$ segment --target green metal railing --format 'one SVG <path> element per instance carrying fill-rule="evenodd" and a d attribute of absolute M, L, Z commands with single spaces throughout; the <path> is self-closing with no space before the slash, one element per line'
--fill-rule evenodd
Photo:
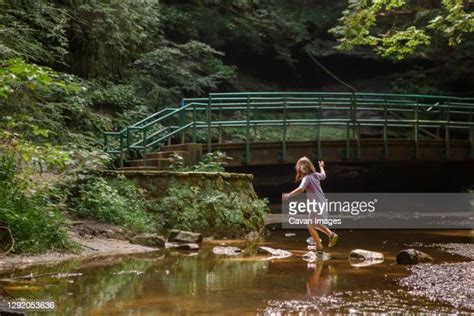
<path fill-rule="evenodd" d="M 179 107 L 164 109 L 118 132 L 104 132 L 104 150 L 109 153 L 124 156 L 127 152 L 139 150 L 146 161 L 146 153 L 159 148 L 173 139 L 182 143 L 187 139 L 193 142 L 201 141 L 207 143 L 208 152 L 212 151 L 212 142 L 221 142 L 223 129 L 227 127 L 241 128 L 245 129 L 245 151 L 243 162 L 248 162 L 250 158 L 252 138 L 251 131 L 258 127 L 269 126 L 281 128 L 281 160 L 285 160 L 288 137 L 288 128 L 292 126 L 305 126 L 314 128 L 317 145 L 316 157 L 321 157 L 321 128 L 328 126 L 337 126 L 346 130 L 346 158 L 351 158 L 351 144 L 356 143 L 356 157 L 360 157 L 361 128 L 379 128 L 384 142 L 384 156 L 388 155 L 389 129 L 408 130 L 415 144 L 415 155 L 419 158 L 419 143 L 421 136 L 444 140 L 446 156 L 449 159 L 452 134 L 465 136 L 471 143 L 471 158 L 474 158 L 474 98 L 468 98 L 428 95 L 360 93 L 294 92 L 257 92 L 241 93 L 211 93 L 207 98 L 193 98 L 183 99 Z"/>

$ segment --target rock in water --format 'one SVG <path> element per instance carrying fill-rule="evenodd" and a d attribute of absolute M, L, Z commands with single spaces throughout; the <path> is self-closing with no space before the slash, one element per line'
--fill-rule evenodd
<path fill-rule="evenodd" d="M 142 235 L 137 235 L 131 238 L 130 242 L 133 244 L 136 244 L 144 246 L 151 247 L 164 248 L 165 246 L 165 238 L 156 234 L 140 234 Z"/>
<path fill-rule="evenodd" d="M 270 260 L 273 259 L 280 259 L 292 256 L 292 253 L 284 250 L 278 249 L 274 249 L 270 247 L 268 247 L 260 246 L 258 252 L 260 253 L 271 254 L 272 256 L 266 259 Z"/>
<path fill-rule="evenodd" d="M 233 256 L 241 254 L 243 251 L 240 249 L 236 247 L 227 246 L 227 247 L 218 246 L 213 248 L 213 253 L 219 255 L 224 255 Z"/>
<path fill-rule="evenodd" d="M 382 259 L 371 259 L 365 260 L 349 259 L 349 262 L 352 267 L 360 268 L 362 267 L 366 267 L 382 263 L 385 261 Z"/>
<path fill-rule="evenodd" d="M 169 234 L 168 241 L 171 242 L 175 242 L 196 243 L 201 243 L 203 238 L 202 235 L 203 234 L 191 232 L 178 230 L 171 230 Z"/>
<path fill-rule="evenodd" d="M 171 248 L 179 250 L 196 251 L 197 251 L 201 248 L 200 247 L 198 244 L 194 243 L 181 243 L 170 242 L 166 243 L 166 248 Z"/>
<path fill-rule="evenodd" d="M 382 253 L 360 249 L 355 249 L 350 252 L 348 259 L 351 260 L 373 260 L 377 261 L 384 260 L 384 256 Z"/>
<path fill-rule="evenodd" d="M 397 264 L 416 264 L 421 263 L 432 262 L 433 258 L 427 254 L 423 252 L 413 249 L 406 249 L 399 252 L 396 257 Z"/>

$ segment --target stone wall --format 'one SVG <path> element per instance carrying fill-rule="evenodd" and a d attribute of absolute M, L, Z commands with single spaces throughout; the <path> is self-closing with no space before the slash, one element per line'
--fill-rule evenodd
<path fill-rule="evenodd" d="M 163 171 L 123 171 L 119 172 L 111 172 L 111 175 L 123 175 L 139 184 L 140 187 L 144 189 L 149 198 L 154 199 L 164 196 L 172 181 L 175 181 L 179 184 L 208 188 L 209 189 L 218 189 L 219 191 L 227 193 L 234 192 L 253 198 L 257 198 L 252 182 L 253 178 L 253 174 L 247 174 L 220 172 L 185 172 Z"/>

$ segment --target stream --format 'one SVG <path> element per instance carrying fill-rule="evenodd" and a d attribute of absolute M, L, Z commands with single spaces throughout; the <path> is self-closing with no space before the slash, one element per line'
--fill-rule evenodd
<path fill-rule="evenodd" d="M 400 279 L 410 276 L 409 266 L 397 265 L 394 258 L 399 250 L 414 247 L 427 253 L 434 258 L 434 264 L 440 264 L 471 261 L 462 255 L 453 254 L 432 245 L 439 244 L 473 244 L 474 236 L 470 230 L 352 230 L 339 231 L 339 244 L 333 249 L 327 249 L 333 259 L 324 262 L 308 263 L 301 257 L 307 252 L 306 245 L 307 232 L 303 230 L 273 230 L 269 235 L 257 242 L 241 240 L 206 240 L 197 254 L 169 249 L 150 254 L 118 257 L 82 262 L 74 261 L 52 267 L 44 267 L 12 272 L 3 275 L 1 296 L 4 300 L 53 301 L 56 309 L 51 312 L 30 312 L 39 315 L 109 315 L 120 312 L 132 315 L 216 313 L 221 314 L 272 314 L 307 311 L 330 313 L 383 312 L 399 313 L 414 312 L 448 313 L 473 311 L 466 307 L 454 306 L 448 302 L 414 294 L 405 286 L 400 285 Z M 385 258 L 384 262 L 365 267 L 354 267 L 347 259 L 348 253 L 356 248 L 382 252 Z M 268 255 L 256 253 L 260 245 L 290 251 L 294 255 L 283 259 L 268 259 Z M 245 251 L 241 254 L 233 256 L 213 254 L 212 248 L 223 245 L 238 247 Z M 29 274 L 40 275 L 32 279 L 14 279 Z"/>

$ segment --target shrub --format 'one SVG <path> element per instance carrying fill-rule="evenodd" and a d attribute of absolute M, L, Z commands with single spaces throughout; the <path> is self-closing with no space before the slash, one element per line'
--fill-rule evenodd
<path fill-rule="evenodd" d="M 261 231 L 264 227 L 264 217 L 268 209 L 267 202 L 265 199 L 253 198 L 239 192 L 226 193 L 215 189 L 208 189 L 201 187 L 186 185 L 179 185 L 174 181 L 168 190 L 167 195 L 162 199 L 156 202 L 153 209 L 160 215 L 162 222 L 162 228 L 167 229 L 179 229 L 195 231 L 210 235 L 218 236 L 237 237 L 252 231 Z"/>
<path fill-rule="evenodd" d="M 136 233 L 147 232 L 151 232 L 155 230 L 154 220 L 151 214 L 146 212 L 147 205 L 145 199 L 141 194 L 134 183 L 124 178 L 116 178 L 107 180 L 99 176 L 89 176 L 86 180 L 75 184 L 78 186 L 75 189 L 78 195 L 70 197 L 70 207 L 78 216 L 83 217 L 93 218 L 103 222 L 124 226 L 132 230 Z"/>
<path fill-rule="evenodd" d="M 73 244 L 68 238 L 65 221 L 60 212 L 49 199 L 49 192 L 44 192 L 38 191 L 27 194 L 28 184 L 23 178 L 15 176 L 21 172 L 14 157 L 5 153 L 0 158 L 0 220 L 1 226 L 10 227 L 15 242 L 13 252 L 40 252 L 49 249 L 54 249 L 58 250 L 71 248 Z M 11 246 L 11 241 L 7 239 L 3 238 L 2 246 L 5 250 Z"/>
<path fill-rule="evenodd" d="M 227 165 L 227 161 L 233 158 L 229 157 L 224 153 L 219 151 L 214 152 L 208 153 L 204 155 L 199 163 L 193 167 L 193 171 L 216 172 L 222 172 L 226 169 L 223 168 Z"/>

